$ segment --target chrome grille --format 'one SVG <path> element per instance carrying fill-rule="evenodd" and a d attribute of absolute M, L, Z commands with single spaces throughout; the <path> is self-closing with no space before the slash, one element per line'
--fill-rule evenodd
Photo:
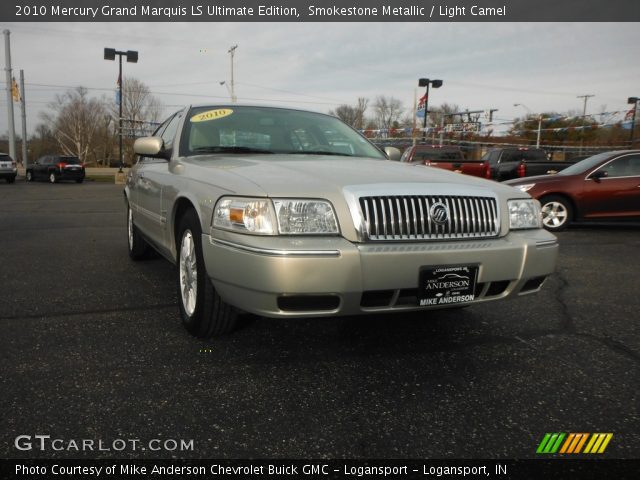
<path fill-rule="evenodd" d="M 496 201 L 494 197 L 419 195 L 404 195 L 400 196 L 365 196 L 358 198 L 364 221 L 365 235 L 368 240 L 432 240 L 466 238 L 484 238 L 498 236 L 500 224 Z M 430 212 L 433 212 L 432 208 L 441 209 L 443 204 L 449 213 L 442 223 L 438 223 Z"/>

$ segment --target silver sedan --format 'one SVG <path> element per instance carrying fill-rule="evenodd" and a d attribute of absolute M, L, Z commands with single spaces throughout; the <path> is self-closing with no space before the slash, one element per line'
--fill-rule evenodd
<path fill-rule="evenodd" d="M 135 149 L 139 160 L 129 173 L 125 190 L 127 209 L 129 255 L 135 259 L 144 258 L 150 246 L 176 264 L 180 314 L 185 327 L 195 335 L 205 337 L 226 333 L 235 328 L 242 311 L 269 317 L 335 316 L 459 307 L 535 293 L 554 270 L 558 251 L 556 237 L 540 228 L 540 204 L 524 192 L 493 182 L 436 169 L 389 161 L 387 154 L 398 155 L 398 151 L 381 152 L 360 134 L 332 116 L 300 110 L 231 104 L 186 107 L 168 118 L 151 137 L 137 139 Z"/>

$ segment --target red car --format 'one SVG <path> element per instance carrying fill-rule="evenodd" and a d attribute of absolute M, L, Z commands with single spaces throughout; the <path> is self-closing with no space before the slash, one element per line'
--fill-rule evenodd
<path fill-rule="evenodd" d="M 528 193 L 542 203 L 542 221 L 545 228 L 552 231 L 560 231 L 573 222 L 592 221 L 611 221 L 640 220 L 640 150 L 604 152 L 585 159 L 553 175 L 549 175 L 510 180 L 505 183 Z"/>

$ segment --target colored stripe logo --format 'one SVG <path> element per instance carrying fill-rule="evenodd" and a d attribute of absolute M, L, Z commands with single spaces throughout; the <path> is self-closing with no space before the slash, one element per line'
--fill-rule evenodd
<path fill-rule="evenodd" d="M 554 454 L 558 453 L 563 454 L 603 454 L 613 436 L 613 433 L 546 433 L 536 451 L 537 454 Z"/>

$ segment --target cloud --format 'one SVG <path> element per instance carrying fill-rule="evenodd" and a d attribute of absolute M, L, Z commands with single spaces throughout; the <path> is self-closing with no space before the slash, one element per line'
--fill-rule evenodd
<path fill-rule="evenodd" d="M 361 95 L 372 99 L 381 94 L 397 97 L 410 110 L 419 77 L 442 78 L 445 86 L 433 92 L 431 102 L 456 104 L 469 109 L 499 108 L 498 118 L 512 118 L 523 113 L 512 105 L 524 102 L 533 112 L 570 110 L 582 106 L 578 94 L 595 94 L 589 105 L 623 109 L 627 97 L 638 93 L 640 29 L 633 23 L 313 23 L 20 23 L 10 24 L 14 75 L 23 68 L 27 84 L 28 122 L 31 132 L 39 120 L 39 112 L 68 87 L 82 85 L 91 88 L 91 94 L 112 101 L 117 75 L 117 63 L 103 60 L 103 47 L 140 51 L 139 64 L 124 64 L 124 74 L 134 76 L 149 85 L 166 105 L 167 115 L 179 104 L 224 101 L 229 97 L 226 87 L 219 82 L 230 78 L 229 46 L 237 44 L 234 73 L 237 97 L 254 102 L 291 105 L 325 112 L 341 103 L 353 104 Z M 6 99 L 1 98 L 0 132 L 7 131 Z"/>

